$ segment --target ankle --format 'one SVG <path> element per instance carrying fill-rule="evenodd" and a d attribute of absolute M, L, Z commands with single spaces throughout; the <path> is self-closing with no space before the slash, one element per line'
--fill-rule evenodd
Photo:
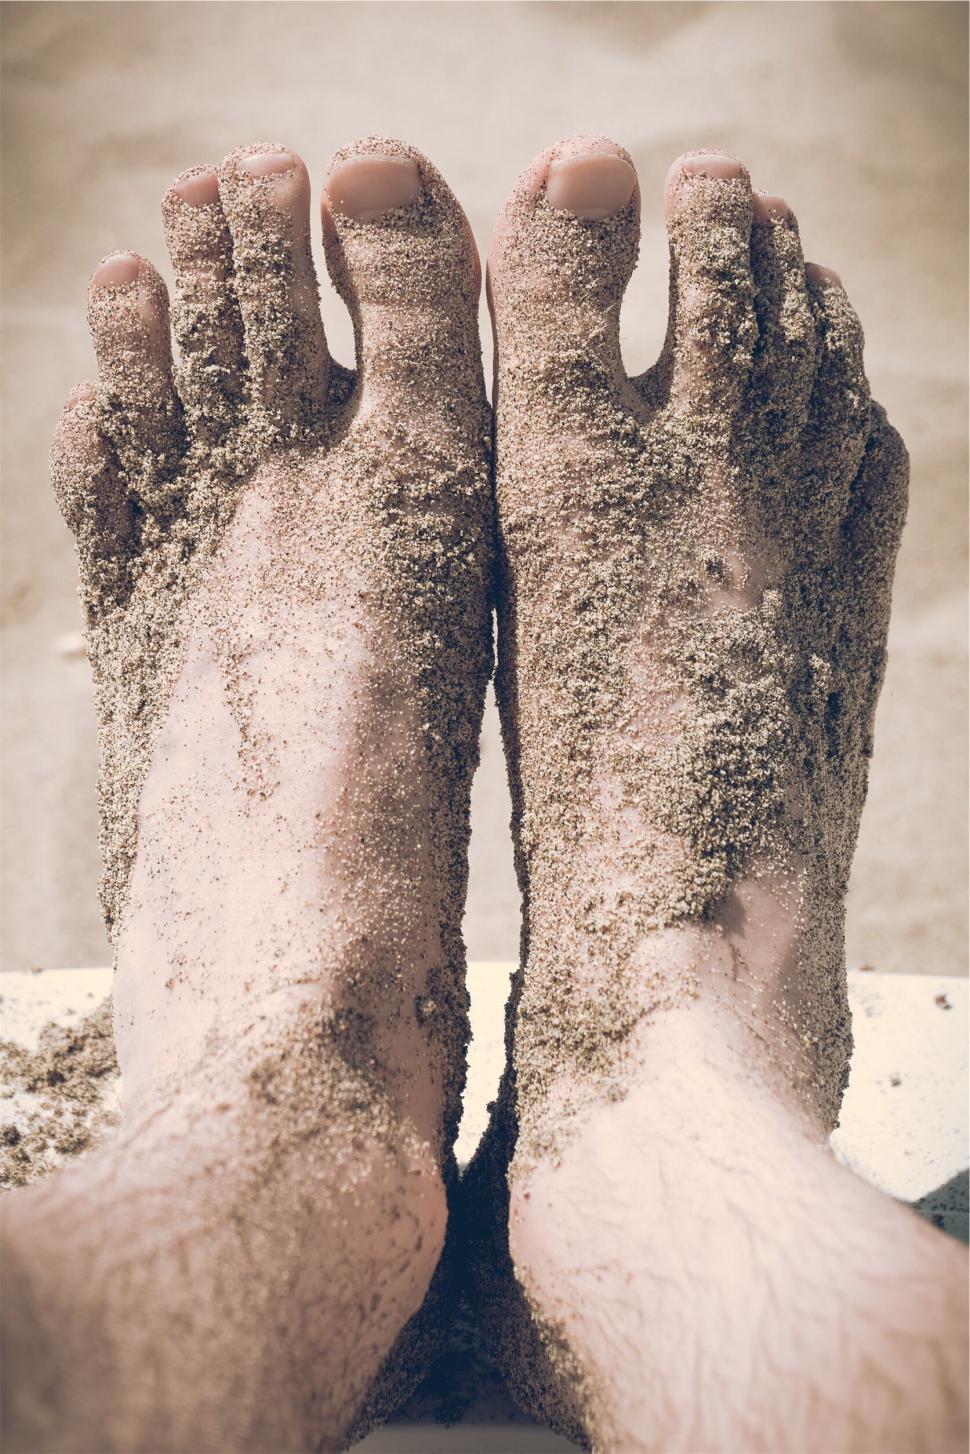
<path fill-rule="evenodd" d="M 635 1033 L 640 1058 L 663 1056 L 681 1035 L 689 1035 L 693 1048 L 680 1047 L 684 1059 L 717 1059 L 725 1086 L 756 1082 L 825 1135 L 834 1127 L 847 1079 L 852 1040 L 841 938 L 824 939 L 801 924 L 799 885 L 752 880 L 738 882 L 711 921 L 695 921 L 649 935 L 634 955 L 642 984 L 663 986 L 662 1013 L 646 1012 Z"/>
<path fill-rule="evenodd" d="M 323 1127 L 344 1117 L 345 1102 L 376 1113 L 399 1128 L 396 1134 L 431 1148 L 439 1164 L 446 1151 L 445 1128 L 452 1111 L 450 1091 L 464 1039 L 461 1025 L 446 1017 L 445 1007 L 435 1006 L 421 1015 L 420 1008 L 430 997 L 404 993 L 386 1006 L 366 981 L 356 987 L 369 992 L 367 999 L 306 980 L 286 983 L 228 1009 L 196 1040 L 158 1036 L 154 1022 L 141 1020 L 120 1036 L 119 1057 L 123 1075 L 126 1121 L 131 1128 L 154 1119 L 162 1107 L 178 1122 L 219 1111 L 224 1126 L 244 1129 L 258 1116 L 285 1127 L 303 1118 Z M 311 1103 L 312 1115 L 302 1116 Z"/>
<path fill-rule="evenodd" d="M 733 986 L 719 987 L 716 994 L 705 993 L 690 1001 L 673 1006 L 640 1026 L 634 1034 L 636 1062 L 644 1069 L 637 1082 L 648 1090 L 658 1118 L 683 1125 L 697 1144 L 716 1145 L 719 1139 L 736 1131 L 740 1145 L 755 1132 L 782 1141 L 796 1140 L 818 1146 L 825 1143 L 830 1128 L 808 1084 L 802 1059 L 790 1060 L 787 1043 L 775 1024 L 769 1032 L 752 1020 L 748 999 Z"/>

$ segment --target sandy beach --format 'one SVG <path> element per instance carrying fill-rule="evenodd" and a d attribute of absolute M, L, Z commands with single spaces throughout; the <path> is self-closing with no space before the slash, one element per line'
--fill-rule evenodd
<path fill-rule="evenodd" d="M 666 249 L 660 189 L 669 161 L 690 146 L 719 147 L 745 160 L 756 186 L 785 195 L 798 216 L 807 256 L 838 270 L 864 323 L 871 387 L 907 443 L 912 459 L 911 509 L 897 572 L 888 675 L 877 720 L 876 749 L 849 905 L 849 967 L 948 976 L 966 971 L 966 793 L 966 6 L 962 4 L 111 4 L 22 4 L 3 7 L 3 943 L 3 969 L 107 964 L 109 954 L 98 914 L 95 727 L 89 668 L 80 650 L 74 548 L 47 485 L 47 442 L 68 388 L 94 371 L 84 314 L 86 281 L 101 255 L 133 247 L 171 276 L 162 240 L 160 196 L 174 174 L 252 140 L 280 141 L 302 154 L 318 187 L 329 153 L 358 135 L 397 135 L 425 150 L 458 193 L 483 254 L 497 209 L 528 158 L 558 137 L 582 130 L 613 135 L 635 158 L 645 202 L 641 256 L 620 320 L 627 366 L 637 373 L 658 354 L 666 311 Z M 490 704 L 474 796 L 471 886 L 465 925 L 470 959 L 511 961 L 518 951 L 518 897 L 512 870 L 508 797 L 495 711 Z M 350 322 L 326 278 L 317 244 L 324 319 L 335 357 L 352 357 Z M 481 331 L 489 377 L 491 338 L 483 299 Z"/>

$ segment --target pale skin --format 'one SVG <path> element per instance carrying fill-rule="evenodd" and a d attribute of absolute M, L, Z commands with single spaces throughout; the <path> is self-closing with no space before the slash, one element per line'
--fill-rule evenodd
<path fill-rule="evenodd" d="M 361 604 L 361 567 L 341 548 L 338 446 L 298 470 L 274 456 L 252 475 L 203 590 L 212 602 L 190 642 L 141 798 L 138 847 L 126 909 L 116 929 L 117 1032 L 129 1113 L 118 1141 L 5 1203 L 5 1446 L 12 1451 L 341 1449 L 383 1360 L 424 1299 L 443 1248 L 448 1214 L 442 1149 L 448 1048 L 429 1040 L 413 1011 L 442 952 L 430 784 L 420 758 L 412 683 L 393 652 L 392 625 Z M 749 1032 L 749 1010 L 786 957 L 784 914 L 742 885 L 753 983 L 726 986 L 717 965 L 724 946 L 699 925 L 644 952 L 710 958 L 710 993 L 644 1028 L 635 1083 L 622 1103 L 590 1109 L 559 1157 L 511 1180 L 510 1245 L 517 1276 L 536 1305 L 563 1327 L 591 1395 L 585 1434 L 602 1454 L 642 1451 L 941 1451 L 961 1447 L 965 1263 L 963 1251 L 835 1165 L 820 1126 Z M 442 287 L 439 348 L 402 382 L 400 350 L 409 322 L 386 304 L 388 276 L 358 290 L 361 376 L 350 402 L 351 434 L 417 411 L 428 433 L 447 442 L 455 420 L 433 415 L 436 384 L 469 366 L 449 350 L 450 322 L 478 288 L 473 257 L 459 288 Z M 346 158 L 328 174 L 323 202 L 325 244 L 335 246 L 343 216 L 372 222 L 419 196 L 420 170 L 404 156 Z M 585 218 L 607 217 L 628 202 L 636 177 L 615 148 L 545 152 L 531 170 L 551 204 Z M 300 313 L 324 412 L 327 363 L 305 238 L 310 188 L 299 158 L 242 151 L 239 169 L 281 181 L 268 201 L 290 219 L 298 263 L 290 305 Z M 252 652 L 253 713 L 277 787 L 253 803 L 250 755 L 241 754 L 214 639 L 245 615 L 252 581 L 269 582 Z M 374 1103 L 365 1133 L 347 1109 L 340 1049 L 310 1031 L 347 1006 L 373 1019 L 376 1070 L 350 1088 Z M 97 448 L 84 431 L 93 385 L 72 392 L 62 430 L 82 462 Z M 221 187 L 213 169 L 197 168 L 172 186 L 186 208 L 217 206 Z M 142 295 L 145 346 L 170 389 L 168 323 Z M 93 279 L 94 290 L 138 285 L 148 264 L 127 253 L 106 260 Z M 281 493 L 301 501 L 300 529 L 279 548 L 265 523 Z M 386 957 L 403 966 L 394 1003 L 375 989 Z M 502 350 L 503 277 L 493 252 L 490 296 Z M 290 583 L 307 572 L 326 586 L 312 607 Z M 98 339 L 101 373 L 118 368 L 110 336 Z M 286 414 L 286 373 L 262 373 Z M 384 872 L 362 882 L 359 841 Z M 214 285 L 203 260 L 181 287 Z M 708 160 L 710 175 L 738 175 L 731 159 Z M 354 774 L 362 755 L 378 765 L 371 777 Z M 463 388 L 482 387 L 473 363 Z M 582 317 L 564 317 L 581 338 Z"/>
<path fill-rule="evenodd" d="M 371 292 L 395 287 L 392 263 L 375 276 L 355 270 L 361 233 L 344 234 L 345 217 L 367 221 L 420 196 L 419 166 L 406 156 L 343 161 L 329 171 L 323 203 L 327 249 L 339 253 L 359 317 L 359 384 L 343 406 L 327 404 L 327 360 L 309 252 L 309 177 L 292 153 L 243 151 L 223 165 L 222 189 L 254 176 L 272 181 L 228 216 L 239 252 L 252 242 L 266 207 L 291 239 L 294 284 L 287 300 L 314 354 L 287 373 L 257 356 L 259 331 L 247 331 L 247 364 L 278 418 L 293 414 L 292 378 L 308 379 L 336 420 L 331 443 L 303 446 L 296 460 L 272 450 L 245 484 L 230 527 L 201 584 L 191 630 L 139 806 L 138 848 L 125 909 L 116 925 L 115 1016 L 127 1116 L 120 1138 L 62 1175 L 12 1196 L 5 1205 L 6 1447 L 11 1450 L 340 1450 L 398 1333 L 423 1304 L 444 1245 L 450 1104 L 464 1038 L 460 1023 L 435 1036 L 432 998 L 445 955 L 440 853 L 419 707 L 397 615 L 386 618 L 366 530 L 349 517 L 345 480 L 390 422 L 406 417 L 412 446 L 478 462 L 477 489 L 487 491 L 482 430 L 458 439 L 461 424 L 435 413 L 442 380 L 484 398 L 479 359 L 455 360 L 454 329 L 473 322 L 481 279 L 466 223 L 445 193 L 435 236 L 448 275 L 433 323 L 441 350 L 424 352 L 415 371 L 397 349 L 395 377 L 387 344 L 411 321 Z M 96 337 L 100 368 L 124 391 L 128 309 L 141 312 L 138 342 L 164 389 L 173 390 L 169 336 L 149 263 L 127 253 L 105 260 L 90 284 L 120 311 L 117 328 Z M 202 245 L 221 189 L 213 170 L 197 169 L 171 186 L 184 240 L 175 286 L 183 296 L 214 289 L 230 310 L 234 297 Z M 88 465 L 98 454 L 86 385 L 72 393 L 54 452 Z M 179 382 L 187 400 L 206 387 L 210 359 L 242 370 L 223 334 L 197 340 Z M 236 273 L 234 291 L 259 308 L 264 279 Z M 363 1025 L 364 1046 L 344 1044 L 342 1025 Z M 485 572 L 479 569 L 479 631 L 484 633 Z M 467 781 L 446 810 L 467 811 Z M 465 736 L 476 739 L 479 719 L 472 700 Z M 359 484 L 382 491 L 380 466 Z"/>
<path fill-rule="evenodd" d="M 775 377 L 801 380 L 777 408 L 825 406 L 811 444 L 833 462 L 811 477 L 816 496 L 837 487 L 837 457 L 867 395 L 859 352 L 816 354 L 814 386 L 804 339 L 845 297 L 837 274 L 802 261 L 790 208 L 782 198 L 756 193 L 737 214 L 740 248 L 732 249 L 728 223 L 704 216 L 726 184 L 743 200 L 746 172 L 720 154 L 687 154 L 669 169 L 665 195 L 676 269 L 668 350 L 657 369 L 632 382 L 623 372 L 618 339 L 619 296 L 592 295 L 599 255 L 577 282 L 564 265 L 550 266 L 548 235 L 531 209 L 535 197 L 595 220 L 626 208 L 638 183 L 629 161 L 604 137 L 562 142 L 536 159 L 500 217 L 490 248 L 489 280 L 496 339 L 497 501 L 507 605 L 500 610 L 499 693 L 528 827 L 529 946 L 512 1049 L 519 1063 L 518 1145 L 509 1170 L 509 1253 L 530 1305 L 566 1341 L 572 1372 L 540 1410 L 602 1451 L 956 1451 L 966 1442 L 967 1258 L 964 1250 L 839 1166 L 827 1147 L 831 1105 L 816 1096 L 813 1063 L 793 1029 L 804 1006 L 800 966 L 816 952 L 811 923 L 797 923 L 792 908 L 811 869 L 741 876 L 708 920 L 645 933 L 635 948 L 643 1012 L 602 1095 L 587 1093 L 560 1137 L 557 1106 L 577 1106 L 575 1085 L 588 1086 L 582 1039 L 574 1069 L 565 1055 L 540 1093 L 522 1085 L 532 1047 L 570 1029 L 549 1024 L 557 1003 L 594 1007 L 611 983 L 610 937 L 564 939 L 564 926 L 580 897 L 597 895 L 606 916 L 626 882 L 617 878 L 623 852 L 635 852 L 645 811 L 619 780 L 598 783 L 592 812 L 554 837 L 573 769 L 568 735 L 560 752 L 544 725 L 559 706 L 567 719 L 574 686 L 545 645 L 564 617 L 582 630 L 592 564 L 611 553 L 609 509 L 567 539 L 589 541 L 590 556 L 570 575 L 561 564 L 572 501 L 556 474 L 558 430 L 569 429 L 566 487 L 604 466 L 591 441 L 584 472 L 582 425 L 560 424 L 559 340 L 589 360 L 616 416 L 663 428 L 665 413 L 700 416 L 712 394 L 720 412 L 730 409 L 731 376 L 716 355 L 722 339 L 734 343 L 740 391 L 751 367 L 741 354 L 746 320 L 718 314 L 722 332 L 701 346 L 685 321 L 738 305 L 712 301 L 723 275 L 703 250 L 705 237 L 762 288 L 756 232 L 775 228 L 787 337 L 752 353 L 770 400 Z M 874 604 L 902 523 L 906 480 L 886 417 L 876 411 L 853 497 L 875 502 L 835 537 L 849 541 L 849 594 L 888 617 L 888 597 Z M 756 529 L 738 519 L 733 570 L 700 604 L 705 617 L 747 610 L 786 569 L 783 543 L 758 554 Z M 636 728 L 645 758 L 674 731 L 682 703 L 663 708 L 663 660 L 651 657 L 655 623 L 633 636 L 628 681 L 649 680 L 662 707 Z M 646 525 L 643 578 L 662 568 L 665 536 L 654 546 Z M 657 985 L 686 983 L 691 993 L 656 1011 Z M 784 463 L 774 484 L 774 509 L 786 507 Z M 503 1367 L 516 1380 L 516 1353 L 505 1350 Z M 543 397 L 557 424 L 543 435 Z M 529 358 L 542 359 L 535 383 L 528 378 Z M 839 550 L 834 543 L 829 579 L 837 579 Z M 670 601 L 667 614 L 697 608 Z M 610 760 L 606 742 L 593 761 Z"/>

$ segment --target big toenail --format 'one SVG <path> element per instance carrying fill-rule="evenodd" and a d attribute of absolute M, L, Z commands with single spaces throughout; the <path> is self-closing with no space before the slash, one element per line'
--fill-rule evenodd
<path fill-rule="evenodd" d="M 700 175 L 718 179 L 734 179 L 743 175 L 743 167 L 737 160 L 723 153 L 712 151 L 698 151 L 683 155 L 675 165 L 676 169 L 685 174 L 692 176 Z"/>
<path fill-rule="evenodd" d="M 72 409 L 83 403 L 92 401 L 96 396 L 96 391 L 93 385 L 89 383 L 82 383 L 71 389 L 66 399 L 66 407 Z"/>
<path fill-rule="evenodd" d="M 172 189 L 181 200 L 191 206 L 200 206 L 209 205 L 219 200 L 218 181 L 216 172 L 213 170 L 189 176 L 174 184 Z"/>
<path fill-rule="evenodd" d="M 775 195 L 757 191 L 753 196 L 753 219 L 756 223 L 765 224 L 772 220 L 778 220 L 787 223 L 793 221 L 793 214 L 791 209 L 784 199 Z"/>
<path fill-rule="evenodd" d="M 362 221 L 377 220 L 388 212 L 409 206 L 420 197 L 422 190 L 421 178 L 416 163 L 408 158 L 369 155 L 356 157 L 338 164 L 327 178 L 325 189 L 333 210 L 347 217 Z"/>
<path fill-rule="evenodd" d="M 123 287 L 133 283 L 138 279 L 140 267 L 139 259 L 130 253 L 124 252 L 107 257 L 99 266 L 92 277 L 92 285 L 97 288 Z"/>
<path fill-rule="evenodd" d="M 546 187 L 546 199 L 553 208 L 570 212 L 582 219 L 599 220 L 615 214 L 629 202 L 636 184 L 636 174 L 631 164 L 622 156 L 597 153 L 586 153 L 554 160 L 550 163 Z"/>
<path fill-rule="evenodd" d="M 276 152 L 256 153 L 238 158 L 235 164 L 237 170 L 252 176 L 269 176 L 287 172 L 294 168 L 295 160 L 292 153 L 285 152 Z"/>
<path fill-rule="evenodd" d="M 822 285 L 830 285 L 843 286 L 841 276 L 833 270 L 820 265 L 809 262 L 805 266 L 806 275 L 809 280 Z"/>

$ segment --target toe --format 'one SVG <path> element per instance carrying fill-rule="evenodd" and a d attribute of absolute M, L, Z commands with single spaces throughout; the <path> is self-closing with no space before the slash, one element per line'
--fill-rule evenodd
<path fill-rule="evenodd" d="M 833 495 L 831 515 L 841 519 L 847 490 L 858 469 L 870 431 L 871 419 L 869 386 L 864 372 L 862 328 L 837 274 L 809 263 L 806 268 L 808 294 L 816 329 L 816 370 L 804 447 L 806 470 L 817 492 Z"/>
<path fill-rule="evenodd" d="M 872 755 L 874 710 L 885 669 L 887 636 L 896 558 L 907 509 L 909 462 L 905 446 L 878 403 L 871 404 L 871 431 L 850 491 L 842 535 L 841 570 L 843 585 L 837 596 L 843 606 L 837 637 L 839 652 L 852 667 L 844 674 L 843 707 L 837 719 L 844 729 L 860 735 L 854 750 L 865 758 Z"/>
<path fill-rule="evenodd" d="M 736 160 L 717 152 L 694 152 L 683 155 L 670 167 L 664 188 L 671 260 L 670 314 L 664 354 L 668 362 L 670 395 L 673 406 L 692 412 L 708 409 L 721 412 L 738 404 L 751 367 L 753 352 L 758 339 L 750 247 L 753 205 L 748 171 Z"/>
<path fill-rule="evenodd" d="M 151 263 L 128 251 L 106 257 L 95 272 L 89 288 L 88 318 L 99 366 L 100 421 L 134 489 L 148 506 L 165 501 L 168 483 L 179 463 L 184 436 L 182 414 L 173 379 L 167 289 Z"/>
<path fill-rule="evenodd" d="M 843 534 L 848 568 L 854 578 L 872 584 L 876 590 L 891 588 L 894 562 L 907 512 L 909 473 L 909 456 L 901 437 L 889 422 L 883 407 L 874 401 L 870 405 L 871 427 L 860 464 L 850 490 Z"/>
<path fill-rule="evenodd" d="M 790 207 L 782 198 L 758 192 L 754 196 L 751 254 L 755 290 L 754 304 L 759 335 L 755 349 L 752 382 L 752 402 L 761 419 L 768 445 L 777 463 L 797 445 L 807 417 L 815 366 L 815 324 L 808 296 L 808 289 L 797 223 Z"/>
<path fill-rule="evenodd" d="M 619 311 L 623 293 L 635 266 L 639 243 L 639 186 L 631 156 L 622 148 L 604 137 L 576 136 L 560 142 L 538 156 L 521 176 L 499 216 L 489 251 L 489 294 L 495 329 L 502 387 L 533 381 L 559 391 L 565 375 L 572 388 L 607 383 L 614 389 L 625 380 L 619 346 Z"/>
<path fill-rule="evenodd" d="M 71 390 L 54 434 L 50 455 L 51 481 L 58 505 L 77 542 L 81 566 L 82 597 L 90 611 L 120 594 L 134 540 L 134 514 L 112 449 L 98 427 L 97 388 L 93 383 L 83 383 Z"/>
<path fill-rule="evenodd" d="M 821 287 L 828 285 L 842 286 L 842 279 L 838 273 L 821 265 L 809 262 L 805 264 L 807 280 Z"/>
<path fill-rule="evenodd" d="M 179 392 L 189 414 L 194 433 L 219 444 L 238 421 L 244 390 L 244 344 L 242 320 L 232 281 L 232 239 L 219 196 L 218 177 L 214 167 L 198 167 L 182 174 L 171 185 L 163 200 L 163 218 L 167 244 L 175 272 L 174 331 L 179 350 L 177 374 Z"/>
<path fill-rule="evenodd" d="M 323 418 L 327 389 L 328 359 L 311 250 L 309 222 L 309 180 L 303 160 L 283 147 L 264 144 L 241 148 L 231 154 L 219 169 L 219 194 L 231 236 L 235 291 L 244 325 L 246 354 L 249 365 L 251 402 L 260 431 L 273 440 L 298 439 L 318 428 Z"/>
<path fill-rule="evenodd" d="M 359 404 L 365 415 L 406 394 L 408 407 L 445 421 L 464 419 L 472 402 L 478 411 L 473 428 L 481 430 L 480 410 L 484 401 L 477 320 L 480 270 L 474 241 L 465 215 L 440 174 L 420 152 L 398 141 L 374 137 L 355 142 L 337 153 L 328 167 L 321 210 L 328 270 L 354 321 L 360 385 Z"/>
<path fill-rule="evenodd" d="M 602 221 L 621 211 L 629 203 L 637 183 L 632 162 L 613 148 L 612 144 L 598 139 L 588 142 L 584 139 L 567 148 L 564 143 L 549 163 L 546 180 L 545 197 L 547 204 L 556 211 L 564 211 L 582 220 Z"/>

